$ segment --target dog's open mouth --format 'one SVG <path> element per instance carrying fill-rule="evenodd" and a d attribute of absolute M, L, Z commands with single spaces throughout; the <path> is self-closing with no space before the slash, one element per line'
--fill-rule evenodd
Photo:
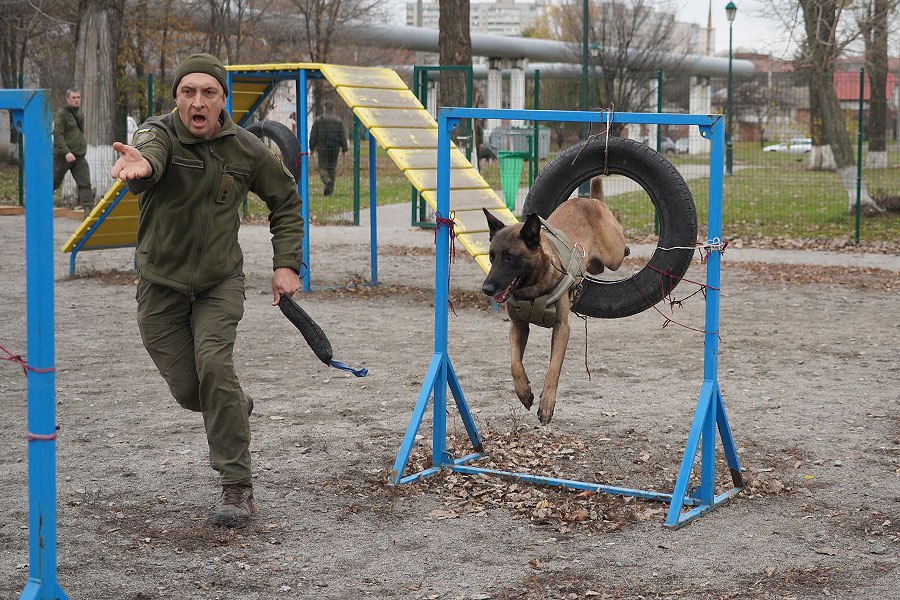
<path fill-rule="evenodd" d="M 503 290 L 497 294 L 491 297 L 496 303 L 501 304 L 505 302 L 509 297 L 517 286 L 520 280 L 520 276 L 515 276 L 512 280 L 508 286 Z"/>

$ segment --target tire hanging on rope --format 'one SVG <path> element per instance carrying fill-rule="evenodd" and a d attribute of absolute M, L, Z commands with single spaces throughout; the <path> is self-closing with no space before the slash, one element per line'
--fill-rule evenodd
<path fill-rule="evenodd" d="M 636 182 L 647 193 L 659 216 L 659 241 L 653 256 L 643 269 L 628 279 L 599 283 L 585 279 L 583 296 L 573 307 L 574 312 L 597 318 L 620 318 L 640 313 L 658 302 L 671 292 L 686 272 L 691 262 L 697 237 L 697 213 L 692 194 L 681 174 L 663 155 L 638 141 L 611 136 L 597 136 L 562 152 L 541 171 L 528 193 L 523 208 L 524 215 L 536 213 L 545 219 L 580 186 L 596 176 L 621 175 Z"/>
<path fill-rule="evenodd" d="M 268 138 L 278 147 L 284 164 L 291 173 L 296 181 L 300 180 L 301 149 L 296 134 L 288 127 L 278 122 L 277 121 L 258 121 L 245 128 L 261 139 Z"/>

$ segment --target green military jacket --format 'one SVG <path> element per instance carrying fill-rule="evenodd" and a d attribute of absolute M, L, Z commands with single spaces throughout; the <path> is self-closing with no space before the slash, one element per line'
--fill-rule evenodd
<path fill-rule="evenodd" d="M 57 155 L 64 155 L 70 152 L 76 157 L 85 157 L 87 148 L 84 133 L 84 118 L 81 110 L 67 105 L 59 109 L 55 115 L 53 125 L 53 153 Z"/>
<path fill-rule="evenodd" d="M 303 231 L 300 199 L 294 179 L 280 161 L 255 135 L 236 125 L 226 111 L 221 112 L 222 129 L 210 140 L 203 140 L 190 134 L 176 112 L 149 119 L 134 134 L 133 144 L 152 165 L 153 173 L 149 178 L 129 181 L 131 191 L 140 195 L 139 206 L 140 212 L 137 239 L 137 262 L 141 276 L 153 282 L 190 294 L 202 291 L 242 271 L 243 255 L 238 242 L 239 208 L 248 190 L 257 194 L 268 206 L 273 249 L 273 269 L 284 267 L 299 270 Z"/>

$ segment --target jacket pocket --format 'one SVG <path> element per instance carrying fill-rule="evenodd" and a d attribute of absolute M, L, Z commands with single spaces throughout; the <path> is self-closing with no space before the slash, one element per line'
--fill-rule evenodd
<path fill-rule="evenodd" d="M 182 157 L 175 155 L 173 155 L 171 159 L 172 164 L 191 168 L 204 169 L 204 161 L 197 159 L 190 159 Z"/>

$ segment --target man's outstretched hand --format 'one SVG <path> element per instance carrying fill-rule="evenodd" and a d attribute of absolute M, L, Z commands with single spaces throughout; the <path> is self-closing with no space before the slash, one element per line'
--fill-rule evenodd
<path fill-rule="evenodd" d="M 149 177 L 153 174 L 152 165 L 142 155 L 137 149 L 121 142 L 115 142 L 112 147 L 114 151 L 118 153 L 119 157 L 113 166 L 110 173 L 111 177 L 120 179 L 125 182 L 135 179 L 144 179 Z"/>

